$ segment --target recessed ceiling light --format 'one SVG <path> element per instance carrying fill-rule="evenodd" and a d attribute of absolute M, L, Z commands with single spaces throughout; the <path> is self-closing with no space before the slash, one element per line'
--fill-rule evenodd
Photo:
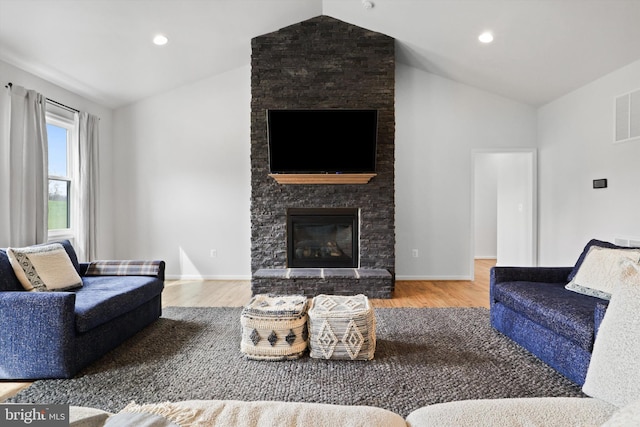
<path fill-rule="evenodd" d="M 492 42 L 494 38 L 492 33 L 488 31 L 481 33 L 480 36 L 478 38 L 479 41 L 483 43 L 490 43 Z"/>
<path fill-rule="evenodd" d="M 154 44 L 160 46 L 167 44 L 168 40 L 169 39 L 165 36 L 161 34 L 157 34 L 159 35 L 154 36 L 153 41 Z"/>
<path fill-rule="evenodd" d="M 363 7 L 366 9 L 372 9 L 374 7 L 374 3 L 372 1 L 364 0 L 362 2 Z"/>

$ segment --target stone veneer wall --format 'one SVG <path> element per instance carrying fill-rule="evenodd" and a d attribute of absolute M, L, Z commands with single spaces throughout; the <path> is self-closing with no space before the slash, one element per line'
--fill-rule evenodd
<path fill-rule="evenodd" d="M 395 64 L 394 39 L 326 16 L 319 16 L 265 35 L 252 39 L 251 116 L 251 267 L 254 274 L 258 269 L 286 267 L 286 214 L 288 208 L 359 208 L 361 220 L 360 231 L 360 268 L 386 269 L 395 277 L 394 181 L 394 154 L 395 114 L 394 108 Z M 281 185 L 269 176 L 266 109 L 317 109 L 321 108 L 378 109 L 377 176 L 366 185 Z"/>

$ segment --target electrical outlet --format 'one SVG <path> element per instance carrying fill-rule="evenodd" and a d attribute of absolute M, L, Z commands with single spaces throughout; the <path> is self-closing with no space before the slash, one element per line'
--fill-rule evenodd
<path fill-rule="evenodd" d="M 211 249 L 210 252 L 210 257 L 212 258 L 216 258 L 217 256 L 217 250 L 215 249 Z"/>
<path fill-rule="evenodd" d="M 412 257 L 417 258 L 419 257 L 419 253 L 418 249 L 412 249 Z"/>

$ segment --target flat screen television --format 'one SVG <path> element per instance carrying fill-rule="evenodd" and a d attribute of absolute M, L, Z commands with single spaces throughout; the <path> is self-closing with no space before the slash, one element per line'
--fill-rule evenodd
<path fill-rule="evenodd" d="M 284 110 L 272 109 L 267 111 L 267 123 L 270 172 L 275 174 L 316 173 L 334 174 L 341 173 L 374 173 L 376 168 L 377 124 L 377 110 L 332 109 L 296 110 Z"/>

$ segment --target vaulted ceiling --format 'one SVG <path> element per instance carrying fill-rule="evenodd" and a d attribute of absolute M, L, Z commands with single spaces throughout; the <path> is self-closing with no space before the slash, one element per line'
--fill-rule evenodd
<path fill-rule="evenodd" d="M 397 61 L 534 106 L 542 105 L 640 58 L 640 0 L 213 0 L 0 0 L 0 59 L 104 105 L 115 108 L 162 92 L 249 64 L 252 38 L 322 14 L 395 37 Z M 477 36 L 486 29 L 494 33 L 494 43 L 481 44 Z M 170 41 L 163 47 L 153 45 L 151 39 L 157 33 L 165 34 Z"/>

